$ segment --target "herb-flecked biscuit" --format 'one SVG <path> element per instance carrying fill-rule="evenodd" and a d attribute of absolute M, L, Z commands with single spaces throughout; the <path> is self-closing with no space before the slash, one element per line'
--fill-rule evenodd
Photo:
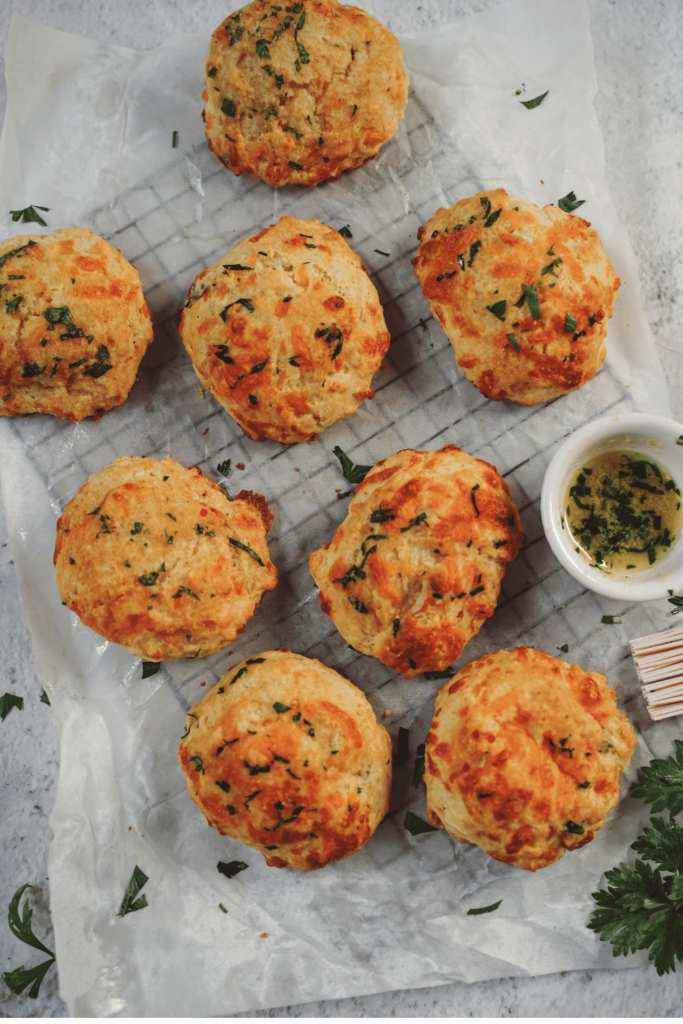
<path fill-rule="evenodd" d="M 620 777 L 636 747 L 635 731 L 616 707 L 616 695 L 600 673 L 590 673 L 531 648 L 520 647 L 484 656 L 467 665 L 438 692 L 432 725 L 426 741 L 425 777 L 429 820 L 463 843 L 476 844 L 496 860 L 534 871 L 559 859 L 566 850 L 574 850 L 591 842 L 618 798 Z"/>
<path fill-rule="evenodd" d="M 321 606 L 350 645 L 410 678 L 428 671 L 444 671 L 494 612 L 507 562 L 515 559 L 524 537 L 517 509 L 508 487 L 494 467 L 451 446 L 432 452 L 404 450 L 376 464 L 358 485 L 347 516 L 331 542 L 310 554 L 310 571 L 319 590 Z"/>
<path fill-rule="evenodd" d="M 273 518 L 263 496 L 244 490 L 232 500 L 197 468 L 185 468 L 172 459 L 124 457 L 92 475 L 66 507 L 58 523 L 54 560 L 61 599 L 90 629 L 150 661 L 210 655 L 226 646 L 246 628 L 246 622 L 255 612 L 264 592 L 275 589 L 278 572 L 271 562 L 265 537 Z"/>
<path fill-rule="evenodd" d="M 153 336 L 150 314 L 142 292 L 138 271 L 111 245 L 85 228 L 58 229 L 53 235 L 20 236 L 0 242 L 0 416 L 20 416 L 36 412 L 52 414 L 73 421 L 99 416 L 124 402 L 134 382 L 139 364 Z"/>
<path fill-rule="evenodd" d="M 594 376 L 605 357 L 606 324 L 612 313 L 620 283 L 596 233 L 587 221 L 550 204 L 542 208 L 498 189 L 463 199 L 450 209 L 441 208 L 417 234 L 422 243 L 412 263 L 426 298 L 455 350 L 458 365 L 483 394 L 494 400 L 509 399 L 525 405 L 540 403 L 579 388 Z"/>
<path fill-rule="evenodd" d="M 363 400 L 374 397 L 370 382 L 391 342 L 379 297 L 358 256 L 339 233 L 314 219 L 303 221 L 284 215 L 278 223 L 237 244 L 222 260 L 198 276 L 190 290 L 180 323 L 180 333 L 201 381 L 251 439 L 293 443 L 314 438 L 328 426 L 354 412 Z"/>
<path fill-rule="evenodd" d="M 245 843 L 262 853 L 270 866 L 312 870 L 353 854 L 366 843 L 388 810 L 391 781 L 391 741 L 385 729 L 377 723 L 370 705 L 360 690 L 322 662 L 279 649 L 248 657 L 230 670 L 189 713 L 179 753 L 191 797 L 215 829 Z"/>
<path fill-rule="evenodd" d="M 326 180 L 336 180 L 344 170 L 360 167 L 376 156 L 382 144 L 395 134 L 407 103 L 409 79 L 403 67 L 401 48 L 396 38 L 375 19 L 357 7 L 342 5 L 335 0 L 308 0 L 286 5 L 273 5 L 265 0 L 256 0 L 227 18 L 213 34 L 207 58 L 204 120 L 208 145 L 218 158 L 237 175 L 245 172 L 274 186 L 293 184 L 312 186 Z"/>

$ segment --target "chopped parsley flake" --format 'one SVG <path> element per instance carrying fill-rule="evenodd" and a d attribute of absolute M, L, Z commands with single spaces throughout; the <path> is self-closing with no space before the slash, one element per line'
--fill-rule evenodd
<path fill-rule="evenodd" d="M 546 91 L 546 92 L 530 100 L 526 101 L 518 101 L 528 109 L 533 109 L 539 106 L 543 101 L 548 94 L 549 90 Z"/>

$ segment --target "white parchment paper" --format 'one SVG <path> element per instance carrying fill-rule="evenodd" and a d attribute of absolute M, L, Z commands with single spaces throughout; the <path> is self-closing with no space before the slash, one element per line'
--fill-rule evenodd
<path fill-rule="evenodd" d="M 435 32 L 401 39 L 412 88 L 404 123 L 376 161 L 334 183 L 305 191 L 234 177 L 207 151 L 201 121 L 203 69 L 209 34 L 174 39 L 147 53 L 102 46 L 13 16 L 6 51 L 8 107 L 0 145 L 0 209 L 2 238 L 18 233 L 6 212 L 34 203 L 50 207 L 49 228 L 86 225 L 111 241 L 139 268 L 157 336 L 127 403 L 93 423 L 70 424 L 43 416 L 0 422 L 2 488 L 23 608 L 31 631 L 37 674 L 48 692 L 61 738 L 61 764 L 49 866 L 61 994 L 75 1016 L 202 1016 L 408 987 L 643 962 L 645 955 L 617 960 L 586 926 L 603 871 L 625 858 L 647 809 L 626 795 L 642 763 L 669 750 L 679 723 L 649 723 L 626 640 L 670 625 L 666 603 L 621 608 L 582 589 L 555 561 L 543 536 L 538 505 L 544 468 L 568 432 L 600 414 L 637 409 L 668 413 L 667 393 L 641 306 L 635 258 L 603 183 L 602 143 L 592 104 L 596 86 L 587 9 L 583 0 L 515 0 Z M 403 447 L 437 448 L 450 441 L 498 466 L 518 503 L 528 541 L 506 575 L 497 612 L 468 646 L 460 665 L 488 651 L 525 642 L 547 651 L 605 674 L 639 735 L 639 746 L 625 780 L 622 800 L 595 842 L 534 875 L 494 862 L 476 847 L 462 847 L 441 831 L 413 838 L 401 827 L 407 807 L 424 817 L 424 787 L 412 788 L 412 754 L 428 730 L 437 683 L 407 680 L 349 649 L 321 610 L 307 568 L 308 551 L 328 539 L 345 516 L 348 492 L 331 449 L 338 443 L 357 462 L 370 464 Z M 188 797 L 176 754 L 186 711 L 238 658 L 279 645 L 320 658 L 360 686 L 394 737 L 399 726 L 410 727 L 410 761 L 396 768 L 391 812 L 366 847 L 350 859 L 306 875 L 267 868 L 259 855 L 209 829 Z M 263 493 L 277 516 L 268 542 L 281 579 L 230 651 L 205 659 L 166 664 L 158 675 L 142 681 L 139 661 L 93 634 L 60 604 L 52 564 L 56 517 L 89 475 L 123 454 L 175 457 L 214 476 L 217 461 L 233 460 L 228 493 L 247 487 Z M 173 320 L 194 277 L 244 238 L 286 213 L 352 229 L 353 242 L 378 289 L 394 341 L 375 383 L 376 398 L 314 442 L 290 447 L 249 441 L 198 384 Z M 417 230 L 437 209 L 483 188 L 501 187 L 543 205 L 573 190 L 586 202 L 579 212 L 596 226 L 623 285 L 608 335 L 608 361 L 582 390 L 537 408 L 490 402 L 466 381 L 411 272 Z M 116 913 L 135 863 L 146 872 L 148 908 L 120 919 Z M 250 868 L 230 881 L 216 871 L 217 861 L 244 858 Z M 501 900 L 495 914 L 467 918 L 467 909 Z M 601 626 L 603 612 L 620 612 L 623 626 Z M 542 106 L 528 111 L 519 102 L 548 91 Z"/>

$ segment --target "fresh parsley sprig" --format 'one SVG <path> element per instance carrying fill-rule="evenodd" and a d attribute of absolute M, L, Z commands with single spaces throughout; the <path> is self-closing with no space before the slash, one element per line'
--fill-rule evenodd
<path fill-rule="evenodd" d="M 612 943 L 614 957 L 647 948 L 659 976 L 676 970 L 676 960 L 683 963 L 683 827 L 673 819 L 683 811 L 683 741 L 675 740 L 676 753 L 667 759 L 655 759 L 642 772 L 641 781 L 632 794 L 651 804 L 653 812 L 669 810 L 670 819 L 654 817 L 631 846 L 643 859 L 635 861 L 633 868 L 623 864 L 604 873 L 609 887 L 592 894 L 598 906 L 592 914 L 587 927 L 599 933 L 600 939 Z"/>
<path fill-rule="evenodd" d="M 32 911 L 29 905 L 28 896 L 24 904 L 22 917 L 19 913 L 19 904 L 24 891 L 32 886 L 27 883 L 18 889 L 10 901 L 8 913 L 8 923 L 13 934 L 23 942 L 48 954 L 50 959 L 34 967 L 27 970 L 22 966 L 14 970 L 3 973 L 3 979 L 10 989 L 20 995 L 30 983 L 29 998 L 37 998 L 42 981 L 51 965 L 55 962 L 55 954 L 44 945 L 34 934 L 31 925 Z"/>
<path fill-rule="evenodd" d="M 666 759 L 654 759 L 649 766 L 642 769 L 641 780 L 632 795 L 641 798 L 652 805 L 652 812 L 669 811 L 671 817 L 681 814 L 683 810 L 683 741 L 675 740 L 676 753 Z M 682 846 L 679 870 L 683 871 L 683 848 Z"/>

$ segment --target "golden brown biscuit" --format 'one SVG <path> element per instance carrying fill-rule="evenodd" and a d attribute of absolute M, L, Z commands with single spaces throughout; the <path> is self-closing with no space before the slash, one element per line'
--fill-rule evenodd
<path fill-rule="evenodd" d="M 403 67 L 401 49 L 396 37 L 360 8 L 338 4 L 335 0 L 308 0 L 288 5 L 273 5 L 265 0 L 256 0 L 223 21 L 213 34 L 206 62 L 205 118 L 207 143 L 216 156 L 238 176 L 245 172 L 277 187 L 285 184 L 314 185 L 325 180 L 337 180 L 343 170 L 361 167 L 376 156 L 382 144 L 395 134 L 407 103 L 409 79 Z"/>
<path fill-rule="evenodd" d="M 351 414 L 364 399 L 374 397 L 370 382 L 391 342 L 378 296 L 358 256 L 339 233 L 315 220 L 303 221 L 284 215 L 278 223 L 239 243 L 221 261 L 199 275 L 191 287 L 180 323 L 180 333 L 200 380 L 253 440 L 273 439 L 287 444 L 311 439 L 333 423 Z"/>
<path fill-rule="evenodd" d="M 458 364 L 484 395 L 495 400 L 510 399 L 525 405 L 540 403 L 580 387 L 593 377 L 605 357 L 606 323 L 612 312 L 620 283 L 596 233 L 585 220 L 549 204 L 542 209 L 499 188 L 464 199 L 449 210 L 441 208 L 417 234 L 422 243 L 412 263 L 426 298 L 455 350 Z"/>
<path fill-rule="evenodd" d="M 463 843 L 477 844 L 495 859 L 533 871 L 558 859 L 567 851 L 589 844 L 618 799 L 620 778 L 637 744 L 631 724 L 616 708 L 616 695 L 599 673 L 589 673 L 530 648 L 520 647 L 481 657 L 465 667 L 439 691 L 432 726 L 426 742 L 425 776 L 429 819 Z"/>
<path fill-rule="evenodd" d="M 144 299 L 137 271 L 115 248 L 87 229 L 59 229 L 53 235 L 19 236 L 0 243 L 0 416 L 18 416 L 41 411 L 73 421 L 98 416 L 123 402 L 134 384 L 139 363 L 154 337 L 149 310 Z"/>
<path fill-rule="evenodd" d="M 320 591 L 320 604 L 344 638 L 358 651 L 375 657 L 410 679 L 426 671 L 445 670 L 494 612 L 506 563 L 514 559 L 524 539 L 519 514 L 507 486 L 494 467 L 451 446 L 432 452 L 404 450 L 376 464 L 357 487 L 346 518 L 331 542 L 310 554 L 310 571 Z"/>
<path fill-rule="evenodd" d="M 58 519 L 54 559 L 61 599 L 90 629 L 150 661 L 210 655 L 224 647 L 245 630 L 247 620 L 254 614 L 264 592 L 275 589 L 278 574 L 270 559 L 265 537 L 273 518 L 263 496 L 244 490 L 232 501 L 197 468 L 186 469 L 172 459 L 122 457 L 89 478 Z"/>
<path fill-rule="evenodd" d="M 178 751 L 191 796 L 212 827 L 259 850 L 271 866 L 311 870 L 351 855 L 366 843 L 388 810 L 391 781 L 391 742 L 385 729 L 379 725 L 363 692 L 321 662 L 278 649 L 250 657 L 233 667 L 187 715 L 187 730 Z"/>

